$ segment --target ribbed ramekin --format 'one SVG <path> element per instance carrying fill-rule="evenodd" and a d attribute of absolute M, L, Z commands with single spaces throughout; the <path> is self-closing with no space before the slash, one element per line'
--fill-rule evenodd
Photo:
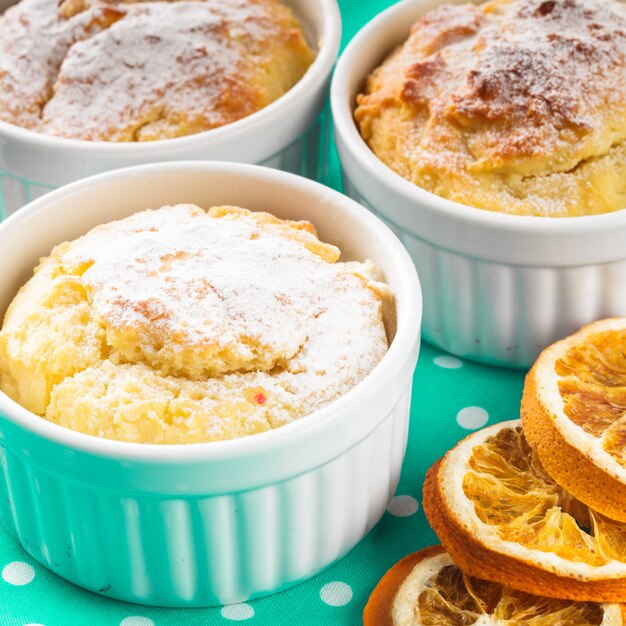
<path fill-rule="evenodd" d="M 161 606 L 199 606 L 237 602 L 278 590 L 314 575 L 350 550 L 380 518 L 397 484 L 406 445 L 412 377 L 418 355 L 421 305 L 420 285 L 411 259 L 393 233 L 369 212 L 345 196 L 306 179 L 275 170 L 240 164 L 185 162 L 143 166 L 102 174 L 65 187 L 38 199 L 0 225 L 0 262 L 4 270 L 0 290 L 0 312 L 5 309 L 21 284 L 27 280 L 39 258 L 59 242 L 79 236 L 97 224 L 120 218 L 146 208 L 188 201 L 204 207 L 228 203 L 271 212 L 283 218 L 312 220 L 323 239 L 339 245 L 347 259 L 373 259 L 396 295 L 397 331 L 387 354 L 366 379 L 342 397 L 313 414 L 276 430 L 233 441 L 167 446 L 132 444 L 95 438 L 60 427 L 30 413 L 0 393 L 0 517 L 34 558 L 61 576 L 88 589 L 120 599 Z"/>
<path fill-rule="evenodd" d="M 186 137 L 141 143 L 93 142 L 47 136 L 0 121 L 0 219 L 49 190 L 91 175 L 123 167 L 161 161 L 205 159 L 260 164 L 300 174 L 316 180 L 323 180 L 327 165 L 328 125 L 327 115 L 321 115 L 326 102 L 331 72 L 337 57 L 341 36 L 341 17 L 336 0 L 282 0 L 292 7 L 302 22 L 307 38 L 318 50 L 316 59 L 302 79 L 288 92 L 276 101 L 258 112 L 226 126 Z"/>
<path fill-rule="evenodd" d="M 363 89 L 365 78 L 393 49 L 408 37 L 410 26 L 427 11 L 442 3 L 437 0 L 404 0 L 379 15 L 359 32 L 339 59 L 331 88 L 331 103 L 337 144 L 343 169 L 346 192 L 386 221 L 406 246 L 418 269 L 424 296 L 423 335 L 431 343 L 454 354 L 492 364 L 517 367 L 529 367 L 543 347 L 598 318 L 626 314 L 626 210 L 610 214 L 575 218 L 543 218 L 505 215 L 464 206 L 432 194 L 406 181 L 380 161 L 361 138 L 353 117 L 356 95 Z"/>

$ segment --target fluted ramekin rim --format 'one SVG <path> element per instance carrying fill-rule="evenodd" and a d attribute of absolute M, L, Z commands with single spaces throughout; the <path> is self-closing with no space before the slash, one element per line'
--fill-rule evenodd
<path fill-rule="evenodd" d="M 351 219 L 365 222 L 391 257 L 401 287 L 395 298 L 399 303 L 397 332 L 387 352 L 368 376 L 360 383 L 341 397 L 311 414 L 275 429 L 233 440 L 186 444 L 156 444 L 132 443 L 101 438 L 71 430 L 48 421 L 24 408 L 0 391 L 0 415 L 36 435 L 64 446 L 69 449 L 88 453 L 92 455 L 141 462 L 190 462 L 197 460 L 220 459 L 270 453 L 273 447 L 282 447 L 307 438 L 317 429 L 328 427 L 343 415 L 353 412 L 355 405 L 374 389 L 383 393 L 388 384 L 405 369 L 419 345 L 422 308 L 421 290 L 416 270 L 408 253 L 390 229 L 366 209 L 350 198 L 319 183 L 285 172 L 260 166 L 236 163 L 203 161 L 176 161 L 128 167 L 95 175 L 60 188 L 32 202 L 0 224 L 0 244 L 19 222 L 30 218 L 35 214 L 45 215 L 47 206 L 64 198 L 86 192 L 96 184 L 114 185 L 116 181 L 131 175 L 137 178 L 156 173 L 216 170 L 233 173 L 252 179 L 257 176 L 270 179 L 291 188 L 305 190 L 342 211 Z"/>
<path fill-rule="evenodd" d="M 370 47 L 377 34 L 389 30 L 389 45 L 381 56 L 380 62 L 403 38 L 399 37 L 398 22 L 406 32 L 403 37 L 408 36 L 408 29 L 425 0 L 401 0 L 372 19 L 353 38 L 340 57 L 333 76 L 330 99 L 335 131 L 349 153 L 349 157 L 366 175 L 404 199 L 449 221 L 481 226 L 493 232 L 513 232 L 531 236 L 535 234 L 565 236 L 569 234 L 605 232 L 617 227 L 626 231 L 626 209 L 603 214 L 571 217 L 523 216 L 481 209 L 461 204 L 434 194 L 406 180 L 381 161 L 372 151 L 360 134 L 353 116 L 354 105 L 348 92 L 348 86 L 354 78 L 354 63 L 366 48 Z M 360 84 L 364 84 L 366 74 L 356 77 Z"/>
<path fill-rule="evenodd" d="M 210 146 L 226 138 L 233 141 L 255 132 L 257 128 L 274 123 L 279 124 L 284 115 L 306 94 L 316 89 L 329 77 L 337 57 L 341 40 L 342 27 L 340 11 L 336 0 L 317 0 L 321 6 L 323 19 L 322 32 L 316 34 L 321 45 L 315 59 L 302 78 L 288 91 L 279 98 L 265 107 L 239 120 L 220 127 L 181 137 L 157 140 L 148 142 L 126 142 L 92 141 L 47 135 L 0 120 L 0 135 L 42 149 L 51 149 L 62 150 L 70 154 L 78 151 L 86 155 L 99 155 L 111 157 L 124 157 L 147 158 L 161 155 L 164 160 L 168 158 L 169 150 Z"/>

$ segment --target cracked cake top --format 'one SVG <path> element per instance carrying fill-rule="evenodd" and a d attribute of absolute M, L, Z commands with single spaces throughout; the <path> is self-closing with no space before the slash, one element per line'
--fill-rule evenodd
<path fill-rule="evenodd" d="M 626 206 L 626 189 L 623 184 L 626 168 L 626 10 L 623 4 L 614 0 L 495 0 L 483 4 L 443 5 L 421 17 L 413 26 L 408 40 L 369 76 L 365 92 L 359 96 L 355 114 L 362 134 L 375 153 L 396 172 L 420 186 L 439 195 L 472 206 L 511 213 L 552 216 L 582 215 L 617 210 Z"/>
<path fill-rule="evenodd" d="M 228 124 L 262 109 L 290 89 L 302 77 L 315 57 L 292 10 L 275 0 L 195 0 L 122 2 L 118 0 L 23 0 L 0 16 L 0 120 L 54 136 L 97 141 L 147 141 L 188 135 Z"/>
<path fill-rule="evenodd" d="M 206 211 L 194 205 L 177 205 L 139 213 L 95 228 L 81 238 L 57 246 L 38 268 L 10 305 L 0 332 L 0 388 L 25 408 L 53 422 L 90 435 L 140 443 L 192 443 L 236 438 L 274 428 L 309 414 L 343 395 L 368 375 L 388 350 L 386 321 L 393 333 L 393 295 L 371 262 L 340 262 L 338 248 L 320 240 L 310 222 L 282 220 L 272 215 L 229 206 L 213 207 Z"/>

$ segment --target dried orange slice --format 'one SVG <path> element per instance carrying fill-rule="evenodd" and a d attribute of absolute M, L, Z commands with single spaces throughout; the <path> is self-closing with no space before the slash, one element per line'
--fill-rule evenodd
<path fill-rule="evenodd" d="M 424 511 L 439 539 L 456 563 L 469 575 L 499 583 L 531 594 L 579 601 L 626 602 L 626 524 L 612 521 L 576 500 L 549 477 L 541 465 L 538 457 L 526 440 L 519 420 L 499 424 L 477 431 L 461 442 L 429 470 L 424 487 Z"/>
<path fill-rule="evenodd" d="M 620 626 L 626 624 L 626 613 L 620 605 L 570 601 L 539 597 L 512 590 L 495 583 L 465 576 L 441 546 L 434 546 L 405 557 L 387 572 L 374 590 L 364 610 L 363 619 L 364 626 L 521 626 Z"/>
<path fill-rule="evenodd" d="M 612 318 L 588 325 L 575 334 L 547 348 L 540 356 L 527 377 L 522 400 L 522 420 L 528 441 L 536 448 L 543 466 L 555 480 L 577 498 L 610 518 L 626 522 L 626 318 Z"/>

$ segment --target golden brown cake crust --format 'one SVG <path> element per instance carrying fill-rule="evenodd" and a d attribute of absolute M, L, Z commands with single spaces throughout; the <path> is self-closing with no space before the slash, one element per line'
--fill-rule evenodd
<path fill-rule="evenodd" d="M 472 206 L 512 213 L 559 216 L 607 212 L 626 206 L 626 190 L 623 185 L 626 130 L 626 9 L 616 0 L 495 0 L 482 5 L 445 5 L 428 13 L 413 26 L 409 39 L 369 76 L 365 94 L 359 96 L 355 115 L 364 138 L 380 158 L 401 175 L 432 192 Z"/>
<path fill-rule="evenodd" d="M 142 2 L 91 0 L 23 0 L 0 17 L 0 120 L 56 136 L 99 141 L 144 141 L 188 135 L 228 124 L 263 108 L 285 93 L 303 76 L 314 56 L 292 11 L 277 0 L 190 0 Z"/>

